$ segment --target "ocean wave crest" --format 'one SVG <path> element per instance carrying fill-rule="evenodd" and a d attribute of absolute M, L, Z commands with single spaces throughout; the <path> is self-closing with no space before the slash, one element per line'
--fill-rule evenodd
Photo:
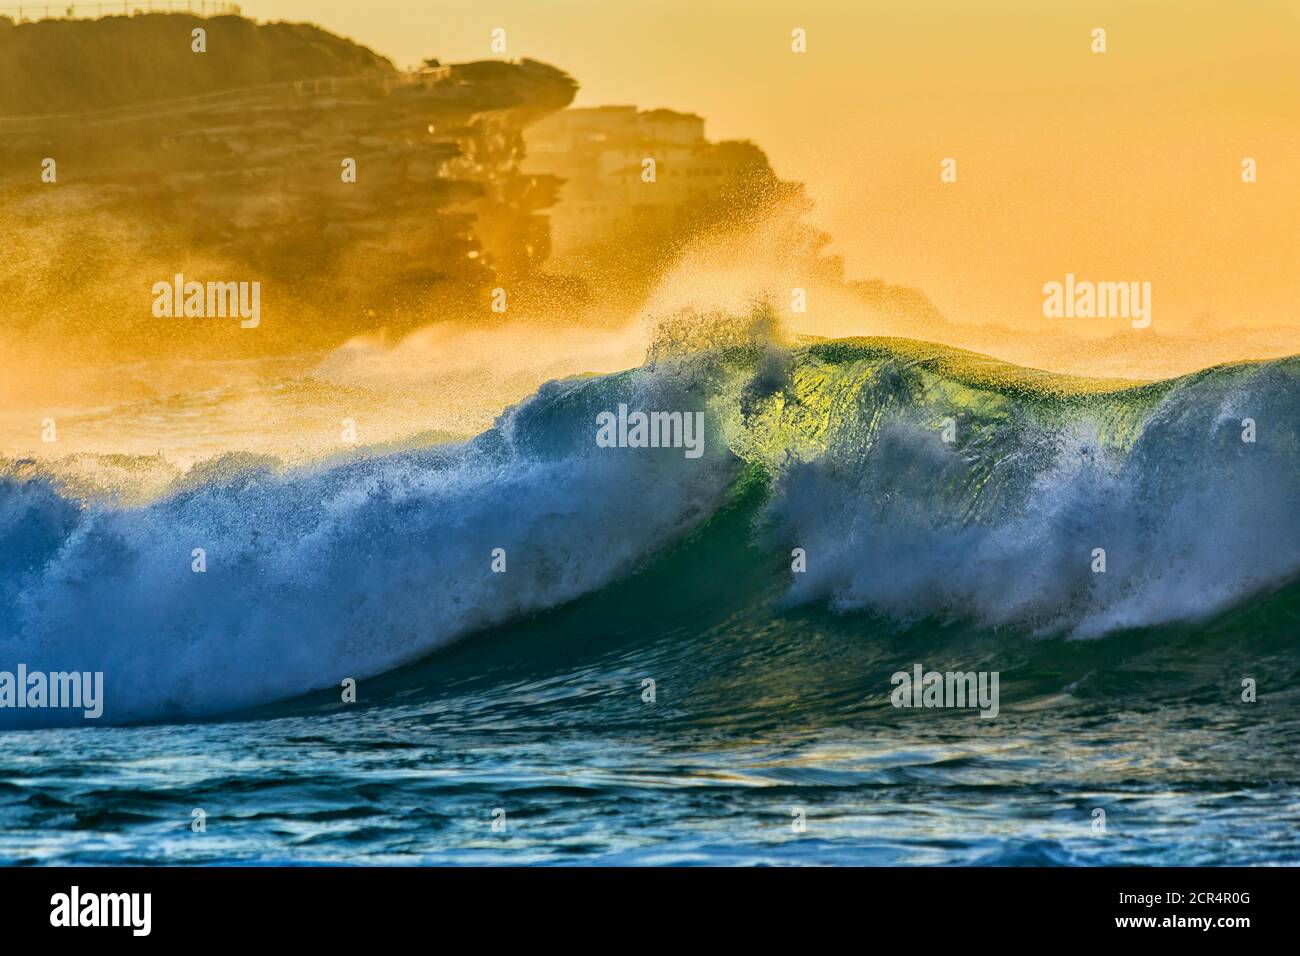
<path fill-rule="evenodd" d="M 1206 616 L 1300 574 L 1300 358 L 1219 368 L 1157 385 L 1125 388 L 1054 377 L 939 347 L 877 339 L 783 345 L 750 340 L 711 345 L 704 353 L 659 355 L 641 370 L 548 383 L 472 441 L 284 472 L 263 459 L 225 459 L 190 472 L 154 502 L 133 507 L 71 491 L 51 467 L 9 464 L 0 476 L 0 669 L 104 671 L 105 722 L 181 719 L 224 713 L 365 679 L 421 658 L 452 640 L 573 600 L 622 578 L 716 513 L 743 470 L 764 472 L 769 491 L 755 539 L 783 563 L 796 546 L 807 554 L 807 570 L 787 577 L 786 599 L 906 618 L 940 617 L 1083 637 Z M 595 442 L 597 416 L 621 404 L 633 409 L 702 412 L 707 425 L 702 459 L 676 448 L 602 448 Z M 0 709 L 0 727 L 81 721 L 55 711 Z M 506 553 L 506 573 L 491 570 L 496 548 Z M 195 548 L 205 552 L 206 572 L 191 570 Z M 1255 441 L 1242 441 L 1245 419 L 1253 421 Z"/>

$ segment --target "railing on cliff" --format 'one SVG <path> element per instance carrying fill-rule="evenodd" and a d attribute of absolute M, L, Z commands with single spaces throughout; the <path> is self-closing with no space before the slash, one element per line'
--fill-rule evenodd
<path fill-rule="evenodd" d="M 388 91 L 394 88 L 417 86 L 428 87 L 451 77 L 451 67 L 444 66 L 408 72 L 390 72 L 300 79 L 269 84 L 230 88 L 206 93 L 82 112 L 28 116 L 0 117 L 0 129 L 12 132 L 39 127 L 45 123 L 74 121 L 88 125 L 96 125 L 147 120 L 169 115 L 197 113 L 210 110 L 226 109 L 243 101 L 272 95 L 327 96 L 367 87 Z"/>
<path fill-rule="evenodd" d="M 241 15 L 240 5 L 223 0 L 115 0 L 107 2 L 67 3 L 44 4 L 32 3 L 0 7 L 0 16 L 8 17 L 18 23 L 49 19 L 96 19 L 108 16 L 140 14 L 158 12 L 187 12 L 201 16 Z"/>

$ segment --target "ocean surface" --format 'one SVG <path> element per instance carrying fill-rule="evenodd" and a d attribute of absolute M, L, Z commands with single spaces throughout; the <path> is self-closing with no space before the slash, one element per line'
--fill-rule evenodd
<path fill-rule="evenodd" d="M 65 710 L 0 708 L 0 862 L 27 864 L 1294 864 L 1300 856 L 1300 358 L 1230 366 L 1131 389 L 1025 370 L 949 349 L 895 340 L 842 340 L 787 347 L 745 340 L 655 357 L 639 370 L 549 382 L 476 438 L 290 469 L 236 454 L 201 464 L 143 505 L 96 493 L 94 474 L 33 460 L 0 463 L 0 669 L 103 671 L 106 707 L 96 722 Z M 596 447 L 596 415 L 619 407 L 704 413 L 704 450 Z M 998 672 L 1000 697 L 995 719 L 970 708 L 895 708 L 892 674 L 924 670 Z"/>

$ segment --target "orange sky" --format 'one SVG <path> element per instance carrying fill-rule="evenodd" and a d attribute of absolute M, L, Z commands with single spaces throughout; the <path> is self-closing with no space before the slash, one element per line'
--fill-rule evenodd
<path fill-rule="evenodd" d="M 1290 0 L 1228 4 L 1206 0 L 1123 2 L 915 0 L 889 6 L 844 0 L 434 0 L 248 0 L 243 11 L 254 18 L 316 22 L 409 66 L 431 55 L 453 62 L 489 57 L 492 28 L 507 29 L 508 56 L 538 58 L 570 71 L 581 83 L 578 105 L 628 103 L 696 112 L 705 117 L 710 138 L 750 138 L 767 152 L 781 177 L 805 182 L 818 205 L 810 220 L 832 234 L 850 276 L 921 288 L 950 321 L 1001 325 L 1007 332 L 952 332 L 942 339 L 1044 369 L 1146 378 L 1178 374 L 1223 360 L 1300 352 L 1300 242 L 1300 3 Z M 495 340 L 482 345 L 493 361 L 455 371 L 485 405 L 444 421 L 425 407 L 382 411 L 392 437 L 420 429 L 471 430 L 547 376 L 624 367 L 639 360 L 625 329 L 590 337 L 586 353 L 565 339 L 513 365 Z M 174 428 L 149 430 L 158 409 L 142 404 L 137 422 L 94 393 L 108 412 L 102 434 L 61 406 L 0 414 L 0 453 L 54 453 L 37 438 L 41 414 L 69 421 L 56 450 L 176 449 Z M 1085 280 L 1151 283 L 1153 320 L 1150 330 L 1133 331 L 1125 320 L 1043 318 L 1043 286 L 1070 273 Z M 381 350 L 364 363 L 366 374 L 381 380 L 395 368 L 443 369 L 463 330 L 436 330 L 388 355 Z M 224 423 L 194 447 L 264 448 L 272 415 L 232 402 Z M 676 294 L 726 293 L 727 275 L 681 272 L 655 292 L 657 305 L 672 305 Z M 841 314 L 826 295 L 809 328 L 835 335 L 871 333 L 849 307 Z M 319 408 L 307 408 L 297 431 L 276 419 L 276 441 L 310 444 L 302 435 L 327 434 Z M 27 377 L 36 399 L 57 376 L 32 363 Z M 940 182 L 940 162 L 949 156 L 958 162 L 957 183 Z M 1242 157 L 1258 160 L 1258 183 L 1241 182 Z M 807 29 L 808 52 L 791 53 L 790 30 Z M 1107 53 L 1090 52 L 1092 28 L 1107 29 Z M 1091 358 L 1077 337 L 1111 336 Z M 394 393 L 444 394 L 397 379 Z M 768 274 L 768 263 L 744 261 L 746 272 Z M 217 423 L 223 405 L 193 419 Z M 46 360 L 65 361 L 58 348 Z"/>
<path fill-rule="evenodd" d="M 1096 280 L 1151 281 L 1155 328 L 1165 333 L 1246 325 L 1299 325 L 1300 113 L 1300 5 L 1288 0 L 1227 5 L 1199 0 L 1148 3 L 928 0 L 888 6 L 826 0 L 791 3 L 742 0 L 444 0 L 429 4 L 400 0 L 250 0 L 243 11 L 261 19 L 310 20 L 358 40 L 408 66 L 427 56 L 458 60 L 488 57 L 491 29 L 506 28 L 509 56 L 539 58 L 571 71 L 582 85 L 578 105 L 626 102 L 694 111 L 707 117 L 710 138 L 751 138 L 767 151 L 781 176 L 806 182 L 819 207 L 813 220 L 832 234 L 851 274 L 921 287 L 950 319 L 1044 329 L 1042 285 L 1069 272 Z M 938 165 L 945 156 L 958 160 L 958 183 L 941 184 Z M 1249 155 L 1258 161 L 1258 183 L 1241 183 L 1241 160 Z M 790 29 L 808 30 L 808 53 L 790 52 Z M 1107 53 L 1090 51 L 1092 28 L 1107 29 Z"/>

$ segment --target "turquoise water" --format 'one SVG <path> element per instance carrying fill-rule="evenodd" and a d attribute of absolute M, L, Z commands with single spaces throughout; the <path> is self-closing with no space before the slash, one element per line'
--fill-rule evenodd
<path fill-rule="evenodd" d="M 55 480 L 12 467 L 3 490 L 0 662 L 104 670 L 108 699 L 102 727 L 35 712 L 0 711 L 0 861 L 18 863 L 453 863 L 1262 864 L 1300 861 L 1300 649 L 1300 513 L 1294 409 L 1300 407 L 1296 360 L 1224 369 L 1140 390 L 1091 388 L 945 355 L 840 343 L 793 350 L 742 350 L 605 378 L 552 383 L 473 443 L 284 474 L 227 467 L 142 509 L 69 499 Z M 698 463 L 668 448 L 638 458 L 591 446 L 593 412 L 630 398 L 648 407 L 704 409 L 716 440 Z M 892 673 L 924 668 L 1000 673 L 1000 713 L 891 706 Z M 210 570 L 195 577 L 187 560 L 192 542 L 209 543 Z M 1243 408 L 1261 423 L 1256 446 L 1239 441 Z M 507 574 L 492 574 L 487 555 L 498 544 L 511 555 Z M 959 422 L 953 444 L 934 437 L 946 410 Z M 340 701 L 340 678 L 358 679 L 358 701 Z M 1111 562 L 1104 576 L 1089 567 L 1100 544 Z M 808 571 L 792 573 L 792 548 L 806 549 Z M 1242 679 L 1256 682 L 1258 700 L 1242 702 Z M 206 833 L 191 832 L 194 809 L 206 812 Z"/>

